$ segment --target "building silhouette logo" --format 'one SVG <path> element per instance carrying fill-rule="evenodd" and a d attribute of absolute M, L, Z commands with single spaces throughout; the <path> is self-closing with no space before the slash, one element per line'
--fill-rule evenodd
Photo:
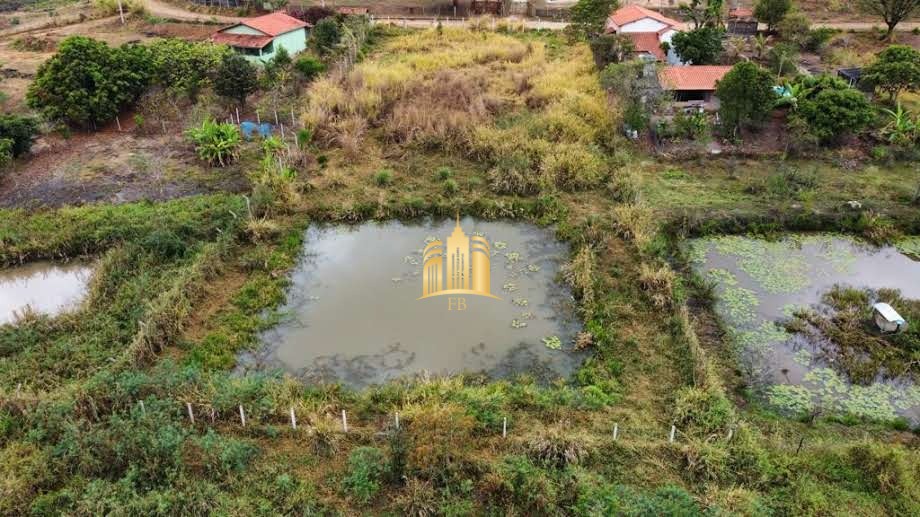
<path fill-rule="evenodd" d="M 490 246 L 488 240 L 480 236 L 467 236 L 461 228 L 458 214 L 457 222 L 452 234 L 446 239 L 446 245 L 440 239 L 430 242 L 423 250 L 423 283 L 421 299 L 446 295 L 473 295 L 499 299 L 491 294 L 490 281 Z"/>

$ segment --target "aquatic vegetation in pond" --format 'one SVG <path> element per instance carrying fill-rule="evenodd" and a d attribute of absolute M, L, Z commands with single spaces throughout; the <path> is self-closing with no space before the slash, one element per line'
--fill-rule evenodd
<path fill-rule="evenodd" d="M 756 308 L 759 304 L 759 300 L 753 291 L 740 287 L 729 287 L 724 290 L 720 296 L 719 302 L 725 309 L 730 320 L 736 325 L 743 325 L 753 323 L 756 318 Z"/>
<path fill-rule="evenodd" d="M 517 291 L 517 285 L 513 282 L 507 282 L 503 285 L 502 289 L 509 292 L 513 292 Z"/>
<path fill-rule="evenodd" d="M 515 263 L 519 261 L 521 257 L 520 253 L 516 252 L 510 252 L 505 254 L 506 259 L 511 263 Z"/>
<path fill-rule="evenodd" d="M 738 282 L 734 274 L 724 269 L 717 268 L 706 271 L 706 276 L 708 280 L 715 282 L 719 285 L 724 286 L 736 286 Z"/>
<path fill-rule="evenodd" d="M 533 264 L 531 264 L 527 266 L 527 271 L 532 273 L 535 272 L 539 272 L 540 270 L 540 266 Z"/>
<path fill-rule="evenodd" d="M 549 349 L 554 350 L 559 350 L 562 348 L 562 344 L 561 339 L 557 336 L 551 336 L 549 337 L 543 338 L 543 342 L 545 346 Z"/>
<path fill-rule="evenodd" d="M 797 363 L 803 366 L 809 366 L 811 363 L 813 357 L 811 352 L 805 349 L 801 349 L 793 355 L 793 360 Z"/>
<path fill-rule="evenodd" d="M 789 252 L 795 242 L 789 241 L 770 242 L 737 236 L 723 236 L 714 240 L 716 250 L 720 253 L 738 257 L 738 266 L 769 293 L 792 293 L 810 285 L 807 262 L 800 256 Z"/>
<path fill-rule="evenodd" d="M 778 408 L 783 411 L 795 415 L 805 415 L 811 413 L 814 407 L 813 394 L 808 388 L 800 385 L 779 384 L 772 386 L 768 389 L 767 398 L 771 405 Z"/>
<path fill-rule="evenodd" d="M 493 244 L 493 248 L 497 250 L 502 250 L 507 248 L 507 243 L 503 241 L 495 241 Z"/>
<path fill-rule="evenodd" d="M 527 327 L 527 323 L 523 321 L 521 321 L 517 319 L 513 319 L 511 323 L 512 328 L 518 329 L 522 328 Z"/>
<path fill-rule="evenodd" d="M 529 303 L 527 299 L 523 298 L 514 298 L 512 301 L 513 304 L 520 307 L 527 307 Z"/>

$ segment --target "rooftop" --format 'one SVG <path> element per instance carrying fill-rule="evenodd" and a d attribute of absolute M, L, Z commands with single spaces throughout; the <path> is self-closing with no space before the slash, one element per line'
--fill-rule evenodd
<path fill-rule="evenodd" d="M 731 70 L 732 66 L 689 65 L 691 66 L 667 66 L 662 68 L 659 74 L 659 81 L 663 89 L 672 90 L 712 91 L 716 89 L 716 83 L 720 80 Z"/>
<path fill-rule="evenodd" d="M 636 51 L 649 53 L 653 55 L 659 60 L 663 61 L 667 58 L 661 47 L 658 33 L 654 32 L 635 32 L 633 33 L 626 33 L 624 34 L 632 40 Z"/>
<path fill-rule="evenodd" d="M 629 4 L 613 12 L 608 19 L 608 24 L 612 24 L 616 27 L 621 27 L 624 25 L 638 21 L 645 18 L 650 18 L 671 26 L 680 26 L 681 22 L 665 16 L 658 12 L 633 4 Z"/>
<path fill-rule="evenodd" d="M 215 43 L 226 45 L 239 48 L 262 48 L 272 41 L 273 37 L 268 35 L 263 36 L 244 34 L 236 34 L 223 32 L 219 32 L 212 35 L 211 40 Z"/>
<path fill-rule="evenodd" d="M 238 25 L 244 25 L 252 28 L 272 37 L 280 35 L 297 29 L 311 26 L 310 24 L 281 12 L 274 12 L 261 16 L 242 20 Z"/>

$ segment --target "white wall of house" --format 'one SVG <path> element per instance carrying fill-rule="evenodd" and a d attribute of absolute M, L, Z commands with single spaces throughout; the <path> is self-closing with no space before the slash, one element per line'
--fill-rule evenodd
<path fill-rule="evenodd" d="M 623 25 L 619 30 L 620 33 L 633 32 L 656 32 L 668 26 L 665 24 L 651 18 L 644 18 L 634 22 Z"/>
<path fill-rule="evenodd" d="M 673 47 L 668 50 L 666 58 L 669 65 L 678 65 L 683 64 Z M 659 37 L 659 42 L 666 42 L 670 44 L 673 37 L 678 31 L 672 29 L 664 32 Z"/>

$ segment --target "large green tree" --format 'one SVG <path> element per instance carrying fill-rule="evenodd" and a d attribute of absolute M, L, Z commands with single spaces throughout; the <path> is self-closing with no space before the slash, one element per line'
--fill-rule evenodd
<path fill-rule="evenodd" d="M 724 0 L 691 0 L 689 4 L 685 3 L 679 4 L 679 11 L 683 17 L 692 21 L 694 29 L 705 27 L 714 27 L 718 28 L 722 27 L 723 21 Z"/>
<path fill-rule="evenodd" d="M 867 83 L 884 92 L 888 93 L 890 100 L 894 101 L 901 91 L 915 91 L 920 90 L 920 51 L 905 45 L 892 45 L 878 54 L 876 61 L 864 70 L 863 78 Z"/>
<path fill-rule="evenodd" d="M 920 0 L 856 0 L 856 6 L 866 13 L 882 17 L 888 29 L 885 36 L 888 40 L 892 37 L 896 26 L 902 21 L 910 16 L 920 8 Z"/>
<path fill-rule="evenodd" d="M 706 26 L 690 31 L 677 33 L 673 36 L 671 44 L 683 62 L 698 65 L 704 65 L 716 63 L 723 50 L 723 42 L 724 30 L 719 27 L 710 27 Z"/>
<path fill-rule="evenodd" d="M 792 7 L 792 0 L 759 0 L 756 5 L 754 11 L 755 18 L 760 22 L 766 24 L 768 32 L 774 32 L 779 24 L 790 10 Z"/>
<path fill-rule="evenodd" d="M 220 96 L 234 100 L 239 104 L 241 108 L 245 106 L 246 98 L 258 89 L 258 76 L 257 69 L 245 58 L 237 53 L 225 56 L 216 74 L 214 81 L 215 92 Z"/>
<path fill-rule="evenodd" d="M 27 99 L 30 106 L 41 111 L 46 118 L 82 127 L 92 127 L 112 120 L 122 108 L 134 102 L 147 87 L 151 77 L 151 66 L 149 53 L 146 48 L 135 45 L 127 45 L 117 48 L 111 48 L 105 43 L 81 36 L 74 36 L 64 40 L 55 55 L 40 66 L 35 79 L 28 89 Z"/>
<path fill-rule="evenodd" d="M 199 91 L 206 87 L 210 82 L 209 74 L 219 67 L 223 59 L 230 51 L 228 47 L 207 42 L 189 42 L 175 38 L 169 38 L 156 41 L 149 46 L 153 71 L 154 81 L 169 90 L 183 94 L 194 99 Z"/>
<path fill-rule="evenodd" d="M 311 37 L 314 48 L 319 56 L 324 56 L 332 52 L 341 39 L 341 28 L 335 17 L 327 17 L 319 21 L 312 30 Z"/>
<path fill-rule="evenodd" d="M 603 33 L 607 18 L 619 7 L 619 0 L 579 0 L 570 10 L 570 23 L 569 30 L 578 37 L 583 38 L 591 38 L 599 34 Z"/>
<path fill-rule="evenodd" d="M 716 93 L 720 102 L 720 108 L 719 112 L 722 124 L 734 134 L 745 125 L 752 125 L 762 122 L 770 112 L 777 96 L 772 87 L 774 82 L 773 77 L 770 73 L 754 63 L 746 60 L 737 64 L 718 82 Z"/>

